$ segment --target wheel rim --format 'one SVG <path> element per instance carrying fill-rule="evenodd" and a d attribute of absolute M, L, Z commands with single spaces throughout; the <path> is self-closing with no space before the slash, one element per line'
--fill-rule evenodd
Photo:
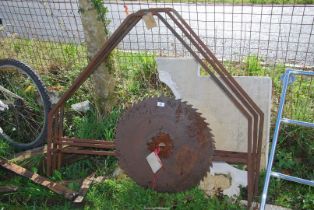
<path fill-rule="evenodd" d="M 2 87 L 2 91 L 0 89 L 0 100 L 2 103 L 2 107 L 0 110 L 0 136 L 11 143 L 21 145 L 29 145 L 36 141 L 37 139 L 43 132 L 46 120 L 44 104 L 42 95 L 32 78 L 19 68 L 11 65 L 5 65 L 0 68 L 0 87 Z M 7 91 L 3 91 L 4 88 Z"/>

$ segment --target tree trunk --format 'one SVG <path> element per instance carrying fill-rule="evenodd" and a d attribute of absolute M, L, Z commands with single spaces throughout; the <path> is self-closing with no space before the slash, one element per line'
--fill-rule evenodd
<path fill-rule="evenodd" d="M 115 63 L 114 58 L 110 57 L 98 67 L 91 76 L 94 90 L 95 98 L 95 103 L 96 107 L 101 114 L 105 114 L 111 110 L 114 104 L 114 90 L 115 84 L 114 79 Z M 108 35 L 106 32 L 105 24 L 99 19 L 97 11 L 92 4 L 90 0 L 79 0 L 79 4 L 81 13 L 81 17 L 82 23 L 84 30 L 85 39 L 87 47 L 89 60 L 95 55 L 103 44 L 107 39 Z"/>

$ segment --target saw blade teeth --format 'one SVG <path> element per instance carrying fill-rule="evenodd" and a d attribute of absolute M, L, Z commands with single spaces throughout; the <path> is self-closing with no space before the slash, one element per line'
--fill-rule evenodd
<path fill-rule="evenodd" d="M 191 105 L 191 110 L 192 110 L 198 114 L 201 114 L 197 111 L 199 110 L 197 109 L 192 106 Z"/>
<path fill-rule="evenodd" d="M 206 174 L 212 161 L 207 156 L 212 156 L 215 142 L 213 136 L 206 120 L 197 108 L 182 99 L 175 99 L 168 97 L 160 96 L 156 97 L 150 98 L 145 97 L 144 101 L 138 103 L 134 103 L 126 110 L 124 112 L 118 122 L 116 134 L 117 154 L 119 161 L 119 166 L 132 178 L 139 184 L 143 186 L 147 185 L 143 182 L 147 182 L 142 179 L 144 171 L 138 170 L 138 172 L 129 166 L 130 164 L 137 163 L 134 166 L 143 160 L 141 159 L 136 160 L 136 157 L 131 155 L 133 152 L 121 153 L 124 151 L 130 151 L 130 147 L 127 140 L 146 146 L 147 140 L 139 138 L 142 134 L 136 135 L 139 132 L 143 132 L 147 135 L 156 135 L 150 132 L 156 132 L 156 128 L 150 126 L 159 126 L 158 122 L 165 127 L 170 136 L 176 135 L 176 126 L 182 126 L 182 134 L 179 139 L 184 141 L 184 145 L 193 147 L 197 146 L 201 151 L 194 154 L 196 158 L 202 162 L 199 167 L 195 167 L 197 174 L 180 189 L 181 191 L 199 182 Z M 165 109 L 156 108 L 159 101 L 170 105 Z M 151 123 L 147 123 L 147 120 L 157 116 L 158 121 Z M 182 162 L 186 158 L 190 158 L 190 156 L 183 152 Z M 171 189 L 171 188 L 166 191 L 179 191 L 176 189 Z M 194 167 L 193 172 L 188 170 L 186 173 L 194 173 Z M 189 122 L 189 127 L 186 127 L 186 122 Z M 151 176 L 151 174 L 147 172 L 147 176 Z M 132 150 L 137 151 L 135 146 Z M 147 178 L 144 174 L 145 179 L 150 179 L 151 177 Z M 145 151 L 142 148 L 138 151 Z M 132 131 L 132 132 L 128 134 L 124 133 Z M 173 144 L 178 144 L 175 140 Z M 188 137 L 190 133 L 192 137 Z M 141 170 L 141 166 L 137 166 Z M 135 126 L 140 125 L 139 128 Z M 168 129 L 166 126 L 169 124 Z M 140 122 L 143 124 L 138 124 Z"/>
<path fill-rule="evenodd" d="M 188 102 L 186 100 L 180 99 L 181 103 L 187 106 L 188 106 Z"/>

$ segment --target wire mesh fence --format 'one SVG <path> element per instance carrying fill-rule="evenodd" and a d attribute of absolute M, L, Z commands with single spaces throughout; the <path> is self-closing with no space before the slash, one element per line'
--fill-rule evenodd
<path fill-rule="evenodd" d="M 142 9 L 153 7 L 170 7 L 175 9 L 186 19 L 196 32 L 206 43 L 216 56 L 222 60 L 241 62 L 244 58 L 250 55 L 256 55 L 262 59 L 265 63 L 278 63 L 278 62 L 300 66 L 312 66 L 314 61 L 313 52 L 314 47 L 313 28 L 313 19 L 314 9 L 313 5 L 246 5 L 232 4 L 216 3 L 216 1 L 210 1 L 203 3 L 171 3 L 139 2 L 135 3 L 116 1 L 111 1 L 106 4 L 110 12 L 109 16 L 112 21 L 109 29 L 114 30 L 125 17 L 129 13 Z M 135 49 L 156 52 L 160 55 L 171 55 L 180 56 L 185 54 L 183 49 L 178 48 L 177 43 L 173 38 L 172 34 L 166 33 L 165 28 L 161 25 L 159 31 L 159 35 L 144 30 L 143 26 L 139 25 L 129 36 L 129 39 L 121 45 L 121 49 Z"/>
<path fill-rule="evenodd" d="M 301 5 L 291 4 L 287 5 L 241 4 L 229 0 L 227 4 L 222 1 L 210 0 L 199 3 L 190 3 L 186 1 L 165 1 L 127 1 L 111 0 L 104 2 L 109 11 L 108 17 L 110 21 L 109 30 L 113 32 L 127 15 L 140 9 L 155 7 L 170 7 L 176 9 L 188 22 L 214 53 L 222 60 L 242 62 L 244 58 L 250 55 L 255 55 L 259 57 L 266 63 L 279 63 L 290 64 L 302 67 L 314 66 L 314 44 L 313 27 L 314 5 Z M 37 40 L 56 43 L 71 44 L 84 44 L 84 34 L 79 11 L 79 5 L 77 0 L 55 0 L 28 1 L 16 0 L 12 1 L 4 0 L 0 2 L 0 17 L 2 21 L 1 38 L 13 36 L 29 40 Z M 186 56 L 186 51 L 180 46 L 171 33 L 169 33 L 161 23 L 158 30 L 148 31 L 143 24 L 139 24 L 120 45 L 120 49 L 127 50 L 149 51 L 162 56 Z"/>
<path fill-rule="evenodd" d="M 286 66 L 291 66 L 299 68 L 313 69 L 314 63 L 314 33 L 313 29 L 314 15 L 314 5 L 303 5 L 296 1 L 291 1 L 289 5 L 275 4 L 248 4 L 244 1 L 226 0 L 204 0 L 198 3 L 194 1 L 182 0 L 173 1 L 167 0 L 153 1 L 128 1 L 110 0 L 103 2 L 110 12 L 106 15 L 110 21 L 108 28 L 111 34 L 128 15 L 140 9 L 156 7 L 170 7 L 176 9 L 191 26 L 194 30 L 214 53 L 228 68 L 235 75 L 269 75 L 278 77 Z M 87 56 L 84 33 L 80 15 L 79 0 L 0 0 L 0 57 L 6 57 L 17 58 L 30 64 L 44 75 L 58 71 L 70 71 L 75 69 L 77 73 L 87 64 Z M 183 46 L 161 22 L 157 22 L 158 27 L 147 30 L 144 23 L 140 22 L 123 40 L 119 46 L 119 50 L 131 53 L 120 53 L 119 64 L 127 62 L 130 69 L 136 68 L 138 60 L 129 57 L 144 57 L 149 53 L 155 56 L 191 56 Z M 312 96 L 313 83 L 310 78 L 307 91 Z"/>
<path fill-rule="evenodd" d="M 41 69 L 47 73 L 48 69 L 56 64 L 60 64 L 62 68 L 76 63 L 80 60 L 86 60 L 86 52 L 85 47 L 82 43 L 84 42 L 83 28 L 81 23 L 77 1 L 67 1 L 63 0 L 53 1 L 23 1 L 19 0 L 9 1 L 5 0 L 0 2 L 0 16 L 2 23 L 0 34 L 0 42 L 1 46 L 0 57 L 8 57 L 20 59 L 25 61 L 37 69 Z"/>

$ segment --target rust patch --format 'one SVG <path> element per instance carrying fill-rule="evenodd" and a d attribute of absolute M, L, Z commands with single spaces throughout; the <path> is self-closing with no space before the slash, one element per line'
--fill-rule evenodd
<path fill-rule="evenodd" d="M 175 159 L 176 159 L 176 170 L 179 175 L 183 175 L 191 171 L 193 168 L 196 162 L 197 158 L 197 154 L 194 150 L 190 149 L 187 145 L 184 145 L 177 151 Z"/>
<path fill-rule="evenodd" d="M 174 147 L 173 142 L 169 134 L 162 132 L 161 132 L 152 138 L 152 141 L 147 144 L 148 146 L 148 151 L 149 149 L 152 153 L 156 148 L 160 148 L 159 156 L 162 158 L 167 158 L 171 154 Z"/>

